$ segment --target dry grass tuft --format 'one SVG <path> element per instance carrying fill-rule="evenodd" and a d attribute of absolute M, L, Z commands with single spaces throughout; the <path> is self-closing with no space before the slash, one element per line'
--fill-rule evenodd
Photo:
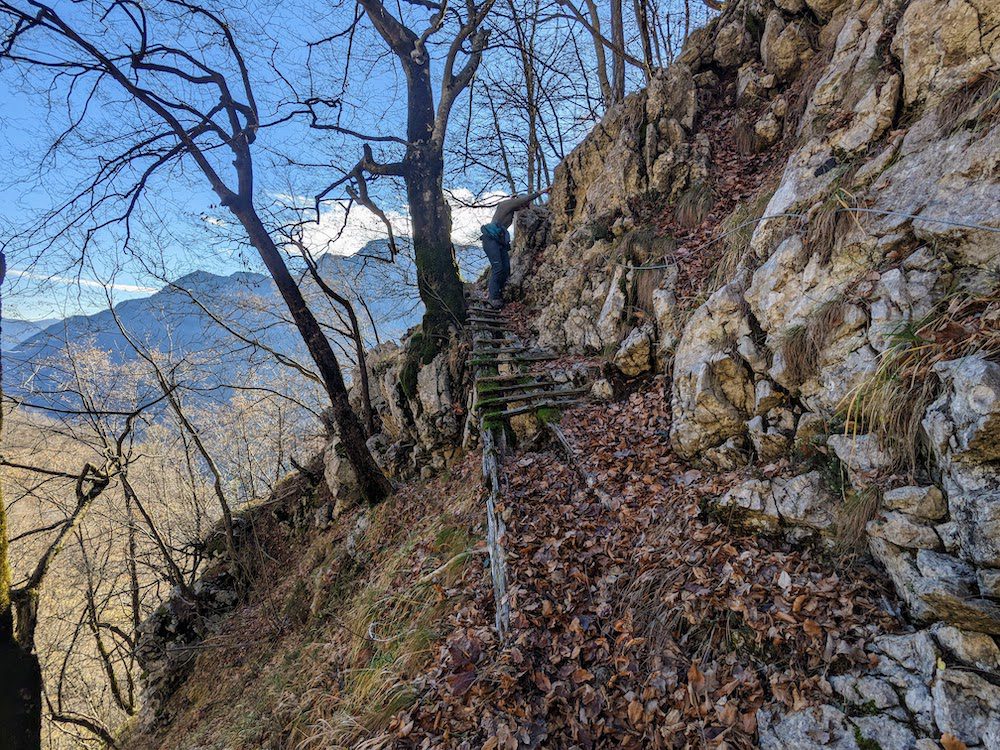
<path fill-rule="evenodd" d="M 730 137 L 738 153 L 742 156 L 750 156 L 756 153 L 759 149 L 759 140 L 754 127 L 755 123 L 750 120 L 742 111 L 734 117 Z"/>
<path fill-rule="evenodd" d="M 812 314 L 804 325 L 797 325 L 787 330 L 781 341 L 781 351 L 789 381 L 799 387 L 818 371 L 820 355 L 829 342 L 831 336 L 843 322 L 846 308 L 846 301 L 841 295 L 824 303 Z"/>
<path fill-rule="evenodd" d="M 650 318 L 654 315 L 653 302 L 653 295 L 655 291 L 661 288 L 663 282 L 667 275 L 666 269 L 659 268 L 655 269 L 633 270 L 634 278 L 630 298 L 633 312 L 640 317 Z"/>
<path fill-rule="evenodd" d="M 676 239 L 669 235 L 658 235 L 653 228 L 644 228 L 631 231 L 624 235 L 616 248 L 616 256 L 631 266 L 662 266 L 670 257 L 677 246 Z M 632 313 L 642 318 L 652 317 L 653 311 L 652 297 L 655 290 L 659 289 L 667 275 L 667 269 L 660 267 L 653 268 L 637 268 L 632 270 L 632 281 L 630 287 L 625 290 Z"/>
<path fill-rule="evenodd" d="M 897 470 L 913 475 L 920 469 L 923 452 L 921 422 L 927 408 L 939 394 L 939 383 L 933 369 L 936 363 L 979 353 L 991 358 L 1000 356 L 1000 298 L 996 293 L 973 297 L 958 295 L 947 298 L 930 314 L 921 320 L 906 322 L 893 332 L 890 346 L 882 353 L 877 369 L 846 397 L 842 406 L 847 432 L 855 435 L 870 433 L 876 434 L 882 447 L 894 457 Z"/>
<path fill-rule="evenodd" d="M 810 254 L 817 255 L 824 266 L 830 262 L 836 246 L 837 239 L 844 234 L 857 219 L 850 209 L 857 206 L 857 202 L 852 194 L 838 186 L 832 192 L 811 214 L 808 219 L 805 240 L 805 248 Z"/>
<path fill-rule="evenodd" d="M 619 244 L 620 254 L 632 263 L 639 264 L 661 262 L 676 249 L 677 244 L 675 238 L 669 235 L 658 235 L 654 229 L 650 227 L 633 230 L 624 235 Z"/>
<path fill-rule="evenodd" d="M 454 585 L 472 555 L 472 541 L 464 527 L 452 525 L 444 516 L 429 525 L 412 530 L 379 564 L 343 605 L 326 614 L 347 639 L 346 647 L 333 665 L 317 654 L 318 670 L 310 676 L 295 706 L 289 706 L 295 730 L 293 734 L 297 748 L 355 747 L 363 738 L 381 733 L 395 714 L 409 706 L 417 697 L 411 679 L 433 657 L 435 644 L 441 635 L 436 627 L 454 603 L 440 595 L 440 587 Z M 398 533 L 389 509 L 378 509 L 383 517 L 375 519 L 368 534 Z M 421 549 L 429 552 L 420 575 L 414 575 L 414 558 L 421 558 Z"/>
<path fill-rule="evenodd" d="M 856 550 L 866 542 L 866 527 L 869 521 L 874 519 L 878 511 L 881 500 L 880 493 L 874 486 L 849 493 L 837 510 L 834 527 L 834 534 L 836 538 L 838 548 L 845 552 Z"/>
<path fill-rule="evenodd" d="M 683 192 L 678 200 L 675 211 L 675 217 L 682 226 L 689 227 L 699 226 L 707 217 L 715 203 L 715 197 L 711 185 L 705 180 L 696 180 Z"/>
<path fill-rule="evenodd" d="M 1000 120 L 1000 71 L 993 70 L 985 73 L 973 81 L 961 87 L 943 99 L 938 108 L 938 121 L 942 130 L 949 134 L 953 133 L 964 127 L 977 134 L 984 132 Z"/>
<path fill-rule="evenodd" d="M 731 281 L 735 276 L 740 265 L 751 252 L 750 243 L 758 223 L 765 212 L 774 191 L 770 189 L 761 192 L 749 202 L 739 204 L 719 225 L 719 239 L 722 245 L 722 251 L 709 276 L 707 291 L 713 292 Z"/>

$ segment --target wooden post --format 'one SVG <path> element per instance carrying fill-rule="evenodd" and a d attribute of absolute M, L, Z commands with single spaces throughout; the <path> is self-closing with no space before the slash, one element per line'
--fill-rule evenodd
<path fill-rule="evenodd" d="M 501 446 L 495 433 L 499 428 L 483 430 L 483 475 L 486 489 L 487 533 L 487 544 L 490 560 L 490 567 L 495 603 L 495 627 L 501 639 L 505 639 L 509 629 L 510 615 L 510 605 L 507 586 L 507 565 L 503 542 L 506 532 L 506 525 L 497 508 L 500 497 L 500 486 L 499 475 L 501 456 Z"/>

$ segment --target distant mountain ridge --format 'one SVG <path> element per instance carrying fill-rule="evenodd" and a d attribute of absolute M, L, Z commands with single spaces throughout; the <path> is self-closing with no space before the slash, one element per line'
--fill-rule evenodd
<path fill-rule="evenodd" d="M 196 269 L 147 297 L 127 300 L 92 315 L 79 315 L 56 321 L 43 321 L 44 330 L 34 330 L 24 321 L 4 321 L 15 330 L 5 331 L 4 390 L 14 395 L 32 395 L 32 400 L 65 404 L 67 397 L 58 393 L 63 363 L 71 346 L 90 346 L 108 353 L 111 364 L 121 364 L 138 359 L 115 320 L 116 315 L 131 338 L 146 348 L 197 362 L 207 384 L 223 386 L 239 382 L 251 372 L 281 371 L 273 356 L 244 342 L 213 320 L 213 315 L 244 337 L 258 340 L 262 345 L 310 366 L 308 354 L 269 275 L 240 270 L 227 276 Z M 364 256 L 389 257 L 383 242 L 373 242 L 356 256 L 322 255 L 318 260 L 319 271 L 325 281 L 356 303 L 358 294 L 365 300 L 367 311 L 358 303 L 355 309 L 368 345 L 377 343 L 372 319 L 380 341 L 397 339 L 420 320 L 423 310 L 417 293 L 413 260 L 399 255 L 394 263 L 385 263 Z M 331 327 L 343 327 L 331 303 L 308 275 L 299 270 L 302 288 L 318 318 L 328 326 L 328 336 L 342 351 L 353 352 L 353 345 L 339 336 Z"/>
<path fill-rule="evenodd" d="M 40 333 L 50 326 L 58 321 L 58 319 L 45 319 L 34 321 L 5 317 L 0 323 L 2 330 L 2 336 L 0 336 L 0 350 L 5 351 L 15 348 L 23 342 Z"/>

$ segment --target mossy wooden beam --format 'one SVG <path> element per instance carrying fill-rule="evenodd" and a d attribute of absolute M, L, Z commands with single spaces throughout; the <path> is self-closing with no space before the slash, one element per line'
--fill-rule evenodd
<path fill-rule="evenodd" d="M 551 400 L 500 411 L 490 412 L 483 415 L 483 419 L 506 418 L 549 408 L 558 409 L 562 409 L 582 403 L 581 399 L 575 398 L 568 398 L 553 401 Z"/>
<path fill-rule="evenodd" d="M 482 394 L 488 391 L 489 395 L 497 395 L 505 393 L 519 392 L 529 389 L 536 389 L 541 393 L 551 393 L 553 388 L 564 385 L 553 380 L 534 380 L 531 382 L 512 382 L 506 385 L 492 384 L 483 383 L 484 388 L 480 389 Z M 514 380 L 525 380 L 520 376 L 515 376 Z"/>
<path fill-rule="evenodd" d="M 480 409 L 507 403 L 516 403 L 526 401 L 559 399 L 585 395 L 589 389 L 567 389 L 565 390 L 544 390 L 491 398 L 480 401 L 475 405 Z"/>
<path fill-rule="evenodd" d="M 555 355 L 525 355 L 521 356 L 503 356 L 485 359 L 481 358 L 473 358 L 471 364 L 474 366 L 494 366 L 502 364 L 514 364 L 534 362 L 551 361 L 559 358 Z"/>

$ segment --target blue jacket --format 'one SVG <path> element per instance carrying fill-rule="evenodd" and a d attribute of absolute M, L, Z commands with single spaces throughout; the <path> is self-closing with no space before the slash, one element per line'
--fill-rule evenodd
<path fill-rule="evenodd" d="M 509 251 L 510 247 L 510 236 L 508 230 L 498 224 L 492 222 L 481 226 L 481 237 L 484 241 L 491 240 L 496 243 L 505 248 Z"/>

